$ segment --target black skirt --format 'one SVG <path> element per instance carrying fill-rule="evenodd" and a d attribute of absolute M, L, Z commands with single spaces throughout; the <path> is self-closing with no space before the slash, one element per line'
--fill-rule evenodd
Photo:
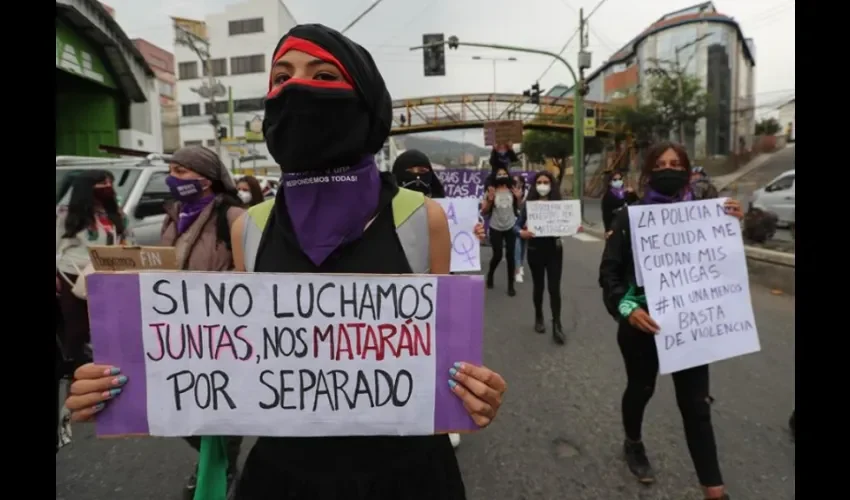
<path fill-rule="evenodd" d="M 406 437 L 280 438 L 261 438 L 249 455 L 236 491 L 235 500 L 466 500 L 465 490 L 456 457 L 447 435 Z"/>

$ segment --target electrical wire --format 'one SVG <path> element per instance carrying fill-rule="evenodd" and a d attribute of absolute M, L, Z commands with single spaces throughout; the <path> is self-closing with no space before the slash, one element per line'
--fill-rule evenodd
<path fill-rule="evenodd" d="M 573 33 L 558 53 L 560 57 L 568 47 L 571 42 L 572 42 L 576 35 L 578 35 L 581 28 L 581 24 Z M 605 4 L 607 0 L 600 0 L 596 5 L 591 11 L 589 15 L 583 20 L 587 22 L 600 7 Z M 542 80 L 551 69 L 558 60 L 553 58 L 553 59 L 541 75 L 536 81 Z"/>
<path fill-rule="evenodd" d="M 367 15 L 380 4 L 385 0 L 374 0 L 374 2 L 350 23 L 344 28 L 340 31 L 343 35 L 345 33 L 355 25 L 363 18 Z"/>

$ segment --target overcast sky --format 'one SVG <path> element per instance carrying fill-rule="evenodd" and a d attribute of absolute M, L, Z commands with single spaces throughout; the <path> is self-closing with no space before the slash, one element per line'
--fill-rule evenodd
<path fill-rule="evenodd" d="M 346 34 L 372 52 L 394 98 L 494 91 L 493 63 L 472 60 L 473 56 L 506 58 L 514 55 L 519 61 L 497 63 L 496 87 L 499 92 L 520 93 L 538 79 L 549 64 L 547 57 L 465 48 L 447 53 L 447 76 L 426 78 L 422 74 L 422 55 L 406 48 L 421 44 L 422 33 L 442 33 L 459 36 L 460 40 L 516 45 L 558 51 L 577 28 L 577 9 L 584 7 L 586 16 L 597 4 L 598 0 L 385 0 Z M 719 0 L 714 3 L 720 12 L 738 20 L 746 37 L 754 38 L 756 47 L 756 99 L 762 113 L 769 111 L 772 103 L 778 104 L 794 96 L 795 80 L 795 2 L 791 0 Z M 665 14 L 698 3 L 692 0 L 655 0 L 644 2 L 629 0 L 605 0 L 590 20 L 590 49 L 595 69 L 632 38 Z M 143 38 L 168 50 L 173 50 L 173 36 L 169 16 L 203 19 L 206 14 L 223 11 L 225 5 L 234 4 L 240 0 L 106 0 L 116 11 L 116 18 L 129 36 Z M 374 0 L 290 0 L 285 2 L 298 23 L 316 22 L 341 29 L 370 5 Z M 569 72 L 558 63 L 540 81 L 544 90 L 558 83 L 572 84 Z M 576 60 L 578 43 L 575 38 L 564 53 L 570 62 Z M 462 135 L 469 142 L 472 130 Z"/>

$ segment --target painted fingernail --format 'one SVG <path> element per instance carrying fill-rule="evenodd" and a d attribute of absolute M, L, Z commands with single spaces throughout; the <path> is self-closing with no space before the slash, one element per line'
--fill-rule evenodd
<path fill-rule="evenodd" d="M 104 374 L 107 376 L 114 375 L 118 375 L 120 372 L 120 368 L 114 367 L 112 367 L 106 370 L 105 370 Z"/>
<path fill-rule="evenodd" d="M 114 388 L 116 389 L 110 389 L 110 390 L 103 393 L 103 397 L 108 398 L 112 398 L 118 395 L 122 392 L 122 389 L 118 388 Z"/>
<path fill-rule="evenodd" d="M 120 375 L 122 376 L 116 377 L 113 381 L 113 385 L 121 386 L 125 384 L 128 380 L 126 376 Z"/>
<path fill-rule="evenodd" d="M 459 370 L 462 369 L 462 363 L 460 362 L 455 362 L 453 366 L 457 369 Z"/>
<path fill-rule="evenodd" d="M 452 367 L 449 371 L 450 375 L 454 377 L 458 372 L 457 369 L 453 368 Z"/>
<path fill-rule="evenodd" d="M 103 403 L 101 402 L 94 406 L 93 409 L 96 412 L 98 412 L 105 408 L 105 403 Z"/>
<path fill-rule="evenodd" d="M 449 381 L 448 379 L 448 384 L 451 389 L 453 389 L 457 386 L 457 382 L 454 382 L 456 381 L 450 379 Z"/>

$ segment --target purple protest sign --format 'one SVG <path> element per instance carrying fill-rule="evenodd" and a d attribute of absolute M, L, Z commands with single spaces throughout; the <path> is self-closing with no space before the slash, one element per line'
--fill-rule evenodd
<path fill-rule="evenodd" d="M 447 198 L 462 198 L 467 197 L 482 198 L 484 194 L 486 179 L 492 173 L 488 170 L 466 169 L 446 169 L 448 170 L 435 171 L 442 184 Z M 511 176 L 519 176 L 528 181 L 533 172 L 523 171 L 511 171 Z"/>
<path fill-rule="evenodd" d="M 99 436 L 143 434 L 158 436 L 213 435 L 295 436 L 420 435 L 478 429 L 449 387 L 450 370 L 457 361 L 482 363 L 484 282 L 480 276 L 396 276 L 160 272 L 95 274 L 87 282 L 92 342 L 96 362 L 118 366 L 129 379 L 121 395 L 109 403 L 96 420 Z"/>

